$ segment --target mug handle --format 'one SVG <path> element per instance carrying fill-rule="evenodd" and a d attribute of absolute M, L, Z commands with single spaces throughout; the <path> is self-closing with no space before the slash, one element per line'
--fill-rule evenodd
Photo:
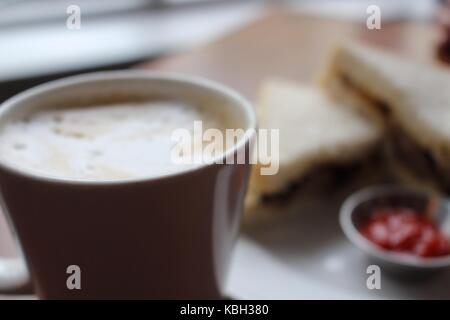
<path fill-rule="evenodd" d="M 23 258 L 19 257 L 0 257 L 0 293 L 15 294 L 23 293 L 23 294 L 32 292 L 32 288 L 30 276 Z"/>
<path fill-rule="evenodd" d="M 31 279 L 24 260 L 22 250 L 13 231 L 7 222 L 8 218 L 0 208 L 0 239 L 6 252 L 13 252 L 15 251 L 19 254 L 11 256 L 0 256 L 0 293 L 8 294 L 31 293 L 32 291 Z"/>

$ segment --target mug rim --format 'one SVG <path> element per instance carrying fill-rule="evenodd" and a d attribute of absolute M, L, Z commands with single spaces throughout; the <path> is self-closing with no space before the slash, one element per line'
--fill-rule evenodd
<path fill-rule="evenodd" d="M 62 78 L 37 85 L 23 91 L 9 98 L 0 104 L 0 118 L 4 117 L 8 111 L 27 99 L 34 99 L 36 96 L 75 85 L 92 82 L 107 80 L 147 80 L 176 82 L 188 84 L 195 86 L 200 90 L 210 90 L 214 95 L 219 96 L 221 95 L 231 100 L 235 106 L 236 105 L 246 113 L 246 124 L 244 129 L 246 133 L 229 149 L 214 158 L 213 162 L 207 163 L 203 163 L 180 171 L 152 176 L 143 176 L 113 180 L 88 180 L 71 178 L 59 177 L 37 173 L 30 170 L 19 168 L 0 158 L 0 168 L 9 172 L 31 179 L 48 182 L 67 184 L 92 186 L 99 185 L 118 185 L 143 182 L 159 181 L 184 175 L 202 170 L 213 165 L 217 165 L 219 160 L 223 160 L 228 158 L 247 145 L 251 145 L 252 140 L 256 134 L 256 114 L 250 102 L 235 90 L 218 82 L 198 76 L 173 72 L 148 71 L 140 70 L 117 70 L 113 71 L 103 71 L 86 73 Z M 247 135 L 248 130 L 252 131 Z"/>

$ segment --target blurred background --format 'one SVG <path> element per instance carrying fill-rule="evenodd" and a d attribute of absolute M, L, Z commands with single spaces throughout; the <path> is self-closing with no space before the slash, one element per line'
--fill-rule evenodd
<path fill-rule="evenodd" d="M 403 53 L 412 53 L 417 56 L 430 49 L 432 56 L 450 62 L 450 0 L 94 0 L 0 0 L 0 102 L 23 90 L 40 83 L 66 76 L 85 72 L 128 68 L 138 65 L 159 65 L 161 70 L 192 72 L 225 83 L 252 97 L 264 77 L 276 75 L 303 81 L 317 69 L 335 35 L 341 32 L 382 44 Z M 249 265 L 241 265 L 233 284 L 240 293 L 247 291 L 246 270 L 256 275 L 253 290 L 263 292 L 264 280 L 287 297 L 301 287 L 311 294 L 322 294 L 323 290 L 300 267 L 298 274 L 277 265 L 272 256 L 262 262 L 249 255 Z M 433 284 L 403 286 L 401 282 L 386 283 L 392 295 L 413 298 L 440 297 L 448 293 L 447 282 L 438 280 Z M 341 241 L 327 246 L 322 245 L 335 235 L 331 233 L 318 244 L 323 246 L 326 270 L 339 270 Z M 0 256 L 17 254 L 14 243 L 3 218 L 0 213 Z M 370 31 L 365 27 L 368 5 L 377 5 L 381 8 L 383 32 Z M 317 267 L 318 258 L 313 259 L 304 267 L 331 283 L 335 280 L 338 288 L 350 287 L 359 280 L 349 281 L 350 277 L 334 278 L 335 272 L 324 278 Z M 320 223 L 336 231 L 335 221 L 325 216 L 315 215 L 309 223 Z M 75 13 L 72 8 L 80 8 L 80 29 L 67 23 Z M 227 35 L 231 36 L 205 51 L 203 47 Z M 271 267 L 282 271 L 275 277 L 266 277 Z M 279 11 L 293 13 L 293 17 L 282 14 L 270 19 L 271 15 Z M 317 19 L 316 17 L 336 18 L 339 23 L 326 24 L 329 19 Z M 292 243 L 284 253 L 295 252 L 297 242 Z M 251 23 L 269 16 L 264 23 Z M 428 30 L 436 40 L 428 41 Z M 276 230 L 267 239 L 276 239 Z M 290 228 L 297 234 L 297 223 Z M 281 244 L 286 243 L 284 229 Z M 265 266 L 257 271 L 255 264 Z M 303 276 L 299 282 L 291 280 Z M 165 61 L 160 59 L 173 56 Z M 275 247 L 280 244 L 273 240 Z"/>
<path fill-rule="evenodd" d="M 332 16 L 356 20 L 366 20 L 366 7 L 371 4 L 378 4 L 382 10 L 383 23 L 389 20 L 410 19 L 431 21 L 444 1 L 434 0 L 398 0 L 394 1 L 336 0 L 185 0 L 39 0 L 0 0 L 0 101 L 26 88 L 41 82 L 72 74 L 88 71 L 123 68 L 145 61 L 198 47 L 253 21 L 279 8 L 315 15 Z M 69 16 L 68 7 L 77 5 L 81 11 L 80 29 L 72 29 L 67 27 L 66 23 Z"/>

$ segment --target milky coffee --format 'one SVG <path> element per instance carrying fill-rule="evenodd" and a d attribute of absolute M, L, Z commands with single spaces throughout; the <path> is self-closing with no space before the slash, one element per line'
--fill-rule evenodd
<path fill-rule="evenodd" d="M 175 129 L 184 128 L 192 132 L 194 121 L 201 120 L 204 128 L 217 128 L 222 131 L 230 125 L 224 116 L 215 109 L 172 100 L 156 100 L 153 101 L 96 105 L 85 107 L 56 108 L 36 111 L 6 124 L 0 131 L 0 157 L 15 167 L 37 174 L 51 177 L 84 180 L 114 180 L 161 176 L 185 170 L 187 166 L 174 163 L 171 158 L 171 151 L 176 142 L 170 136 Z"/>

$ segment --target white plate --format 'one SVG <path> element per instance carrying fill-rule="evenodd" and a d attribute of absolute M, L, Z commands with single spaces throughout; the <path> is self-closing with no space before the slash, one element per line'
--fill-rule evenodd
<path fill-rule="evenodd" d="M 266 205 L 256 209 L 252 214 L 258 214 L 245 220 L 242 235 L 237 244 L 228 284 L 227 293 L 232 297 L 246 299 L 423 299 L 450 299 L 450 269 L 424 278 L 400 278 L 381 271 L 381 290 L 368 290 L 366 282 L 369 275 L 365 272 L 371 263 L 364 254 L 355 247 L 344 237 L 338 222 L 339 206 L 347 195 L 360 187 L 354 186 L 333 192 L 329 189 L 319 191 L 299 190 L 285 203 Z"/>

